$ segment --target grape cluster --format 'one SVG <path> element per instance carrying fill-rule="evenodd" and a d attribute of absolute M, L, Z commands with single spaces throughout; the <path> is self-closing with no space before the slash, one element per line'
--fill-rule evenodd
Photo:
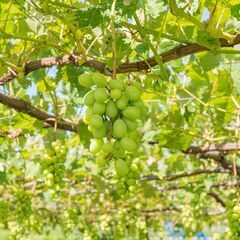
<path fill-rule="evenodd" d="M 118 179 L 117 184 L 116 182 L 117 191 L 120 196 L 129 192 L 129 196 L 125 195 L 128 197 L 133 197 L 134 195 L 137 191 L 139 186 L 138 185 L 138 181 L 140 177 L 140 163 L 137 158 L 133 161 L 129 159 L 128 159 L 121 164 L 122 167 L 124 164 L 127 172 L 127 174 L 123 176 L 121 175 L 122 171 L 121 168 L 119 171 L 119 167 L 117 164 L 118 160 L 115 161 L 116 169 L 118 175 L 116 176 Z M 120 179 L 119 176 L 122 176 Z M 126 166 L 125 164 L 126 162 Z"/>
<path fill-rule="evenodd" d="M 9 208 L 9 204 L 5 201 L 1 200 L 3 201 L 0 201 L 0 223 L 1 223 L 6 227 L 7 227 L 8 219 Z"/>
<path fill-rule="evenodd" d="M 65 233 L 69 233 L 73 231 L 76 227 L 78 223 L 79 219 L 78 220 L 79 214 L 80 214 L 78 209 L 76 208 L 69 208 L 71 209 L 66 209 L 63 213 L 62 217 L 61 218 L 61 223 L 65 232 Z"/>
<path fill-rule="evenodd" d="M 22 191 L 17 191 L 14 195 L 13 203 L 14 203 L 15 208 L 15 212 L 16 218 L 19 223 L 21 223 L 30 218 L 30 217 L 32 213 L 32 202 L 31 197 L 29 193 L 21 190 Z"/>
<path fill-rule="evenodd" d="M 137 129 L 142 118 L 146 113 L 146 108 L 143 102 L 140 98 L 142 93 L 141 84 L 137 82 L 133 83 L 128 83 L 122 80 L 117 80 L 113 79 L 109 81 L 106 80 L 105 76 L 99 73 L 93 73 L 91 74 L 83 74 L 79 76 L 79 82 L 82 86 L 92 88 L 84 97 L 84 105 L 88 106 L 83 121 L 88 127 L 93 136 L 90 143 L 90 152 L 96 156 L 96 162 L 99 166 L 103 167 L 107 165 L 107 158 L 113 157 L 115 159 L 115 163 L 114 163 L 117 175 L 121 177 L 127 175 L 129 171 L 129 167 L 126 161 L 127 160 L 127 156 L 132 155 L 138 150 L 141 138 L 141 132 Z"/>
<path fill-rule="evenodd" d="M 43 161 L 41 165 L 45 179 L 45 185 L 56 190 L 59 190 L 62 186 L 63 188 L 64 183 L 62 180 L 63 176 L 64 178 L 65 168 L 64 163 L 65 163 L 67 151 L 65 146 L 63 145 L 62 144 L 60 140 L 56 140 L 58 141 L 52 142 L 52 146 L 53 150 L 52 152 L 48 154 L 44 154 L 43 159 Z"/>
<path fill-rule="evenodd" d="M 228 212 L 227 216 L 228 220 L 228 225 L 230 229 L 231 234 L 231 238 L 232 240 L 236 240 L 240 239 L 240 203 L 236 200 L 231 201 L 231 203 L 228 203 Z"/>

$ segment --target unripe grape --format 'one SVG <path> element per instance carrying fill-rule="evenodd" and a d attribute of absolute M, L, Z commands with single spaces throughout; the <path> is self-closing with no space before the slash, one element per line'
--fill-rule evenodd
<path fill-rule="evenodd" d="M 136 172 L 138 171 L 138 166 L 136 164 L 132 163 L 130 166 L 131 171 Z"/>
<path fill-rule="evenodd" d="M 141 91 L 142 89 L 142 84 L 139 82 L 134 82 L 132 85 L 136 87 Z"/>
<path fill-rule="evenodd" d="M 125 151 L 121 145 L 119 141 L 115 141 L 113 148 L 113 153 L 114 157 L 119 158 L 123 158 L 125 155 Z"/>
<path fill-rule="evenodd" d="M 123 113 L 124 117 L 128 118 L 126 119 L 134 120 L 139 119 L 141 114 L 140 110 L 138 108 L 131 106 L 129 106 L 125 108 L 122 113 Z"/>
<path fill-rule="evenodd" d="M 144 105 L 143 101 L 139 100 L 137 101 L 135 101 L 131 102 L 132 106 L 134 106 L 140 109 L 141 109 L 146 106 Z"/>
<path fill-rule="evenodd" d="M 111 118 L 113 118 L 117 116 L 118 112 L 118 110 L 114 102 L 115 101 L 110 100 L 107 102 L 106 109 L 106 115 Z"/>
<path fill-rule="evenodd" d="M 142 135 L 141 132 L 136 130 L 137 131 L 134 131 L 128 134 L 129 138 L 133 139 L 135 142 L 139 143 L 141 139 Z"/>
<path fill-rule="evenodd" d="M 118 119 L 114 122 L 113 127 L 113 135 L 117 138 L 121 138 L 125 136 L 127 132 L 127 128 L 126 125 L 123 120 L 119 119 Z"/>
<path fill-rule="evenodd" d="M 128 103 L 129 99 L 124 93 L 116 102 L 116 106 L 120 109 L 122 110 L 126 108 Z"/>
<path fill-rule="evenodd" d="M 58 146 L 58 142 L 54 141 L 51 143 L 52 148 L 53 147 L 54 148 Z"/>
<path fill-rule="evenodd" d="M 107 165 L 107 160 L 105 159 L 105 155 L 101 154 L 100 154 L 96 157 L 95 161 L 96 159 L 96 164 L 101 167 L 103 167 Z"/>
<path fill-rule="evenodd" d="M 117 159 L 114 164 L 116 172 L 117 172 L 118 176 L 122 176 L 127 175 L 127 174 L 129 170 L 128 166 L 127 165 L 124 160 L 120 159 Z"/>
<path fill-rule="evenodd" d="M 83 101 L 84 105 L 88 106 L 92 106 L 93 105 L 95 101 L 94 94 L 95 90 L 92 90 L 88 92 L 84 97 Z"/>
<path fill-rule="evenodd" d="M 106 106 L 105 105 L 104 103 L 95 102 L 93 106 L 93 112 L 96 114 L 102 115 L 105 111 Z"/>
<path fill-rule="evenodd" d="M 48 173 L 46 177 L 48 179 L 53 179 L 54 177 L 55 176 L 51 173 Z"/>
<path fill-rule="evenodd" d="M 110 88 L 113 89 L 118 89 L 122 91 L 124 90 L 124 81 L 120 80 L 111 80 L 109 83 Z"/>
<path fill-rule="evenodd" d="M 131 178 L 132 179 L 128 179 L 127 182 L 128 185 L 135 185 L 136 184 L 136 180 Z"/>
<path fill-rule="evenodd" d="M 103 144 L 103 141 L 99 139 L 91 139 L 91 141 L 89 149 L 91 153 L 95 154 L 99 152 L 100 152 L 101 149 Z"/>
<path fill-rule="evenodd" d="M 100 103 L 104 103 L 108 98 L 108 94 L 106 89 L 104 88 L 99 88 L 95 90 L 94 93 L 95 100 Z"/>
<path fill-rule="evenodd" d="M 93 109 L 90 107 L 86 110 L 85 115 L 85 119 L 88 121 L 90 121 L 91 116 L 94 114 Z"/>
<path fill-rule="evenodd" d="M 119 189 L 124 189 L 125 187 L 124 183 L 120 181 L 116 183 L 116 187 Z"/>
<path fill-rule="evenodd" d="M 126 191 L 124 188 L 123 189 L 119 189 L 118 192 L 119 195 L 124 195 Z"/>
<path fill-rule="evenodd" d="M 110 142 L 103 144 L 102 150 L 106 153 L 111 153 L 113 150 L 113 144 Z"/>
<path fill-rule="evenodd" d="M 88 129 L 91 133 L 92 132 L 97 129 L 94 128 L 90 126 L 92 125 L 88 125 Z"/>
<path fill-rule="evenodd" d="M 133 193 L 135 193 L 137 191 L 137 187 L 134 185 L 135 186 L 132 185 L 130 186 L 129 187 L 129 191 Z"/>
<path fill-rule="evenodd" d="M 125 123 L 127 127 L 128 131 L 129 132 L 130 132 L 136 129 L 138 125 L 136 121 L 132 121 L 126 118 L 123 118 L 123 120 Z"/>
<path fill-rule="evenodd" d="M 136 150 L 137 149 L 137 145 L 131 138 L 127 137 L 123 137 L 120 141 L 121 144 L 123 148 L 129 152 L 132 152 Z"/>
<path fill-rule="evenodd" d="M 135 86 L 129 86 L 125 89 L 125 93 L 128 98 L 133 101 L 135 101 L 139 100 L 141 95 L 141 91 Z"/>
<path fill-rule="evenodd" d="M 90 121 L 90 125 L 91 127 L 96 129 L 100 128 L 103 124 L 103 121 L 101 116 L 96 114 L 95 114 L 91 116 Z"/>
<path fill-rule="evenodd" d="M 93 137 L 97 139 L 101 139 L 105 137 L 106 137 L 106 128 L 104 124 L 99 128 L 97 129 L 92 131 Z"/>
<path fill-rule="evenodd" d="M 79 84 L 83 86 L 84 87 L 89 87 L 93 86 L 93 82 L 91 78 L 91 75 L 87 73 L 85 73 L 81 75 L 78 77 L 78 80 Z"/>
<path fill-rule="evenodd" d="M 48 167 L 47 170 L 48 172 L 52 172 L 54 170 L 54 166 L 52 165 Z"/>
<path fill-rule="evenodd" d="M 100 73 L 96 72 L 98 73 L 92 73 L 92 79 L 93 83 L 97 85 L 97 87 L 105 87 L 107 85 L 107 81 L 104 75 Z"/>
<path fill-rule="evenodd" d="M 113 89 L 112 91 L 111 89 L 110 96 L 112 99 L 119 99 L 121 97 L 122 93 L 122 91 L 118 89 Z"/>

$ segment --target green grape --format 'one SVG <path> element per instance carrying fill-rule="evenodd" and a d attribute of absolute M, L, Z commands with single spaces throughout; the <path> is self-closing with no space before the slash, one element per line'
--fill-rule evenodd
<path fill-rule="evenodd" d="M 136 184 L 136 180 L 131 178 L 127 180 L 127 184 L 130 185 L 135 185 Z"/>
<path fill-rule="evenodd" d="M 121 159 L 117 159 L 114 164 L 116 172 L 117 172 L 118 176 L 123 176 L 127 175 L 127 174 L 129 171 L 129 169 L 125 161 Z"/>
<path fill-rule="evenodd" d="M 111 89 L 110 96 L 111 98 L 115 100 L 120 98 L 122 94 L 122 91 L 118 89 L 113 89 L 112 91 Z"/>
<path fill-rule="evenodd" d="M 78 80 L 79 84 L 83 86 L 84 87 L 89 87 L 93 86 L 93 82 L 90 74 L 86 73 L 83 74 L 78 77 Z"/>
<path fill-rule="evenodd" d="M 141 132 L 136 130 L 137 131 L 134 131 L 128 134 L 129 138 L 133 139 L 136 143 L 140 143 L 141 138 L 142 136 Z"/>
<path fill-rule="evenodd" d="M 48 173 L 46 177 L 49 181 L 50 180 L 54 179 L 54 175 L 52 173 Z"/>
<path fill-rule="evenodd" d="M 105 137 L 106 135 L 106 128 L 104 124 L 101 126 L 101 127 L 95 130 L 95 129 L 92 131 L 93 137 L 97 139 L 101 139 Z"/>
<path fill-rule="evenodd" d="M 90 122 L 90 126 L 95 129 L 96 129 L 100 128 L 103 124 L 103 121 L 101 116 L 96 114 L 92 115 L 89 122 Z"/>
<path fill-rule="evenodd" d="M 132 106 L 134 106 L 140 109 L 144 108 L 145 106 L 143 102 L 144 101 L 139 100 L 137 101 L 135 101 L 131 102 Z"/>
<path fill-rule="evenodd" d="M 129 106 L 125 108 L 122 113 L 123 113 L 124 117 L 130 120 L 135 120 L 140 118 L 141 113 L 139 109 L 135 107 L 131 106 Z"/>
<path fill-rule="evenodd" d="M 102 115 L 105 111 L 106 106 L 104 105 L 106 104 L 95 102 L 93 106 L 93 112 L 96 114 Z"/>
<path fill-rule="evenodd" d="M 130 132 L 136 129 L 138 125 L 136 121 L 132 121 L 126 118 L 123 118 L 123 120 L 125 123 L 127 127 L 128 131 L 129 132 Z"/>
<path fill-rule="evenodd" d="M 88 129 L 91 133 L 92 132 L 97 129 L 94 128 L 90 126 L 92 125 L 88 125 Z"/>
<path fill-rule="evenodd" d="M 97 88 L 94 92 L 94 96 L 96 101 L 100 103 L 104 103 L 108 98 L 108 94 L 106 89 L 104 88 Z"/>
<path fill-rule="evenodd" d="M 101 167 L 105 167 L 107 164 L 107 159 L 106 161 L 105 155 L 100 153 L 96 158 L 95 160 L 97 165 Z"/>
<path fill-rule="evenodd" d="M 136 172 L 138 171 L 138 166 L 136 164 L 132 163 L 130 166 L 131 171 Z"/>
<path fill-rule="evenodd" d="M 121 138 L 125 136 L 127 132 L 127 128 L 126 125 L 122 119 L 118 119 L 114 122 L 113 127 L 113 135 L 117 138 Z"/>
<path fill-rule="evenodd" d="M 95 101 L 94 94 L 95 90 L 92 90 L 88 92 L 84 97 L 83 101 L 84 105 L 89 106 L 93 106 L 93 105 Z"/>
<path fill-rule="evenodd" d="M 140 82 L 134 82 L 132 85 L 136 87 L 141 91 L 142 90 L 142 86 Z"/>
<path fill-rule="evenodd" d="M 111 118 L 113 118 L 117 116 L 118 112 L 118 110 L 114 102 L 115 101 L 110 100 L 107 102 L 106 109 L 106 115 Z"/>
<path fill-rule="evenodd" d="M 128 86 L 125 90 L 126 96 L 132 101 L 136 101 L 140 99 L 141 93 L 140 89 L 138 87 L 134 86 Z"/>
<path fill-rule="evenodd" d="M 116 106 L 121 110 L 125 109 L 127 107 L 129 99 L 128 98 L 124 93 L 116 102 Z"/>
<path fill-rule="evenodd" d="M 94 114 L 93 110 L 94 109 L 90 107 L 86 110 L 85 117 L 87 121 L 90 121 L 92 115 Z"/>
<path fill-rule="evenodd" d="M 105 87 L 107 85 L 107 81 L 104 75 L 100 73 L 92 73 L 92 79 L 93 83 L 97 85 L 97 87 Z"/>
<path fill-rule="evenodd" d="M 125 151 L 122 146 L 120 142 L 119 141 L 115 141 L 113 148 L 113 153 L 114 157 L 119 158 L 123 158 L 125 155 Z"/>
<path fill-rule="evenodd" d="M 129 152 L 132 152 L 136 150 L 138 146 L 137 145 L 131 138 L 127 137 L 123 137 L 120 141 L 121 144 L 124 149 Z"/>
<path fill-rule="evenodd" d="M 113 89 L 118 89 L 122 91 L 124 90 L 124 81 L 120 80 L 111 80 L 109 83 L 110 88 Z"/>
<path fill-rule="evenodd" d="M 113 144 L 110 142 L 106 143 L 104 143 L 102 149 L 105 153 L 111 153 L 113 150 Z"/>
<path fill-rule="evenodd" d="M 91 153 L 95 154 L 99 152 L 100 152 L 101 149 L 103 144 L 103 141 L 99 139 L 91 139 L 90 145 L 89 149 Z"/>

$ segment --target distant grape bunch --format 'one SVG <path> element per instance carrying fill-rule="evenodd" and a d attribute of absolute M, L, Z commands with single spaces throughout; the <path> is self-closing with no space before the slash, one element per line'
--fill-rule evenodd
<path fill-rule="evenodd" d="M 42 163 L 41 165 L 45 178 L 44 182 L 46 186 L 51 188 L 55 190 L 60 190 L 62 186 L 63 187 L 64 183 L 62 180 L 63 176 L 64 178 L 65 168 L 64 164 L 65 162 L 67 153 L 66 148 L 63 143 L 59 140 L 52 142 L 52 152 L 51 152 L 44 154 Z"/>
<path fill-rule="evenodd" d="M 228 224 L 231 235 L 231 239 L 234 240 L 239 240 L 240 238 L 240 205 L 239 200 L 235 199 L 229 203 L 228 206 Z"/>
<path fill-rule="evenodd" d="M 131 166 L 132 162 L 130 161 L 131 157 L 139 148 L 142 135 L 138 128 L 143 118 L 147 114 L 146 107 L 141 99 L 142 89 L 140 82 L 129 83 L 128 81 L 112 79 L 108 82 L 105 76 L 99 73 L 94 73 L 90 74 L 86 73 L 79 76 L 79 81 L 80 85 L 92 89 L 84 96 L 84 103 L 87 107 L 85 115 L 83 119 L 84 123 L 88 125 L 88 128 L 93 137 L 90 143 L 90 152 L 96 156 L 96 163 L 101 167 L 107 166 L 108 160 L 113 158 L 117 176 L 122 177 L 127 176 L 131 169 L 136 169 L 136 165 Z"/>

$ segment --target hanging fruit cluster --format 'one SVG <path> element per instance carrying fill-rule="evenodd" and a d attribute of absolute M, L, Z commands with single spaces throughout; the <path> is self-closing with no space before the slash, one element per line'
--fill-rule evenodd
<path fill-rule="evenodd" d="M 30 194 L 27 192 L 22 190 L 15 192 L 13 201 L 15 208 L 15 214 L 17 221 L 21 223 L 27 220 L 28 220 L 32 213 L 32 202 Z"/>
<path fill-rule="evenodd" d="M 234 240 L 239 240 L 240 238 L 240 204 L 238 200 L 236 199 L 228 203 L 227 210 L 228 208 L 228 214 L 227 216 L 228 220 L 228 224 L 230 231 L 231 235 L 231 239 Z"/>
<path fill-rule="evenodd" d="M 43 160 L 41 165 L 45 179 L 44 181 L 46 186 L 52 188 L 56 190 L 60 190 L 62 186 L 63 188 L 64 182 L 61 180 L 64 176 L 65 171 L 65 167 L 64 164 L 66 160 L 66 156 L 67 152 L 66 147 L 62 144 L 60 140 L 56 140 L 58 141 L 52 142 L 52 146 L 53 150 L 52 152 L 47 154 L 47 153 L 43 156 Z"/>
<path fill-rule="evenodd" d="M 93 137 L 90 144 L 90 152 L 96 156 L 96 163 L 102 167 L 107 165 L 107 159 L 115 159 L 114 163 L 117 175 L 120 177 L 125 176 L 128 174 L 130 168 L 126 161 L 129 156 L 131 156 L 139 149 L 141 138 L 141 134 L 138 128 L 139 124 L 146 113 L 146 108 L 141 98 L 142 91 L 141 84 L 137 82 L 131 83 L 121 80 L 112 79 L 108 82 L 105 76 L 99 73 L 94 73 L 90 74 L 83 74 L 79 76 L 79 84 L 92 89 L 84 96 L 84 104 L 87 108 L 83 121 L 88 125 L 88 129 L 92 133 Z"/>

